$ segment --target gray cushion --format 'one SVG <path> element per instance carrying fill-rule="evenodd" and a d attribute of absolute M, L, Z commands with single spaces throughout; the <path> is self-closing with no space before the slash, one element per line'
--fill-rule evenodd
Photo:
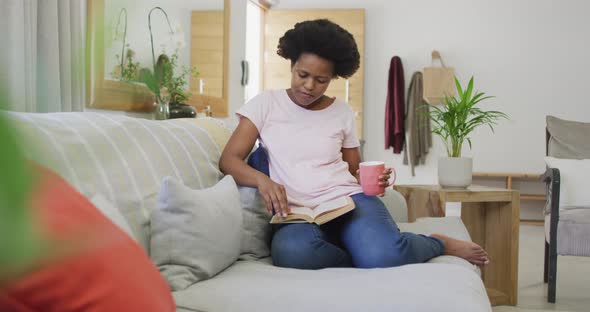
<path fill-rule="evenodd" d="M 167 176 L 163 181 L 158 198 L 157 209 L 152 213 L 151 224 L 150 256 L 168 282 L 173 291 L 181 290 L 197 282 L 208 279 L 220 272 L 233 263 L 239 257 L 240 247 L 242 215 L 240 207 L 239 194 L 235 182 L 231 176 L 226 176 L 211 188 L 195 190 L 189 188 L 173 178 Z"/>
<path fill-rule="evenodd" d="M 558 158 L 581 159 L 586 159 L 590 158 L 590 142 L 588 138 L 590 138 L 590 123 L 563 120 L 553 116 L 546 116 L 547 129 L 551 135 L 548 146 L 549 150 L 548 156 L 552 156 Z"/>
<path fill-rule="evenodd" d="M 243 217 L 240 259 L 246 260 L 267 257 L 270 255 L 269 247 L 271 239 L 271 233 L 270 216 L 266 209 L 264 200 L 256 188 L 244 186 L 239 186 L 240 199 L 242 206 L 242 213 Z"/>
<path fill-rule="evenodd" d="M 590 256 L 590 207 L 567 207 L 559 210 L 559 220 L 557 228 L 557 253 L 560 255 L 583 256 Z M 549 227 L 551 214 L 545 215 L 545 227 L 546 241 L 548 241 L 550 236 L 550 231 Z"/>

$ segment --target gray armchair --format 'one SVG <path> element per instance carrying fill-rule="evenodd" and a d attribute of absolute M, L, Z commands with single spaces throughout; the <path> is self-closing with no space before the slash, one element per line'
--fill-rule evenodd
<path fill-rule="evenodd" d="M 561 180 L 559 168 L 548 168 L 542 178 L 546 184 L 547 196 L 545 211 L 545 251 L 544 282 L 548 283 L 548 301 L 554 303 L 556 294 L 557 255 L 568 256 L 590 256 L 590 213 L 590 207 L 560 207 L 560 194 Z M 557 158 L 576 159 L 590 159 L 590 123 L 586 123 L 563 120 L 552 116 L 546 116 L 546 155 Z"/>

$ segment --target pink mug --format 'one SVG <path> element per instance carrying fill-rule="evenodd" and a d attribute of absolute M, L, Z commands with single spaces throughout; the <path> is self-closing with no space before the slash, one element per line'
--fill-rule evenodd
<path fill-rule="evenodd" d="M 370 196 L 377 195 L 384 193 L 386 186 L 379 186 L 379 176 L 383 175 L 385 168 L 384 162 L 380 161 L 369 161 L 365 162 L 362 162 L 359 164 L 361 185 L 362 189 L 365 194 Z M 392 168 L 393 177 L 393 181 L 389 183 L 388 187 L 392 186 L 395 182 L 396 178 L 396 171 Z"/>

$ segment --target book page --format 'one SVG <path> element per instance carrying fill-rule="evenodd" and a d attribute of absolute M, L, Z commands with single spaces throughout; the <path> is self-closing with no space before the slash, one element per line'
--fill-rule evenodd
<path fill-rule="evenodd" d="M 349 196 L 345 196 L 324 203 L 319 205 L 314 209 L 307 207 L 290 206 L 290 212 L 287 217 L 283 218 L 275 214 L 269 223 L 296 223 L 305 222 L 322 224 L 348 212 L 355 208 L 353 200 Z"/>
<path fill-rule="evenodd" d="M 305 207 L 290 207 L 290 214 L 294 214 L 305 215 L 312 217 L 314 216 L 314 212 L 311 208 Z"/>
<path fill-rule="evenodd" d="M 347 196 L 343 197 L 342 197 L 326 202 L 325 202 L 319 205 L 312 211 L 312 215 L 314 218 L 326 212 L 346 206 L 348 203 Z"/>
<path fill-rule="evenodd" d="M 313 223 L 313 221 L 312 217 L 304 214 L 290 214 L 286 217 L 283 218 L 276 214 L 271 218 L 270 223 L 274 224 L 277 223 Z"/>

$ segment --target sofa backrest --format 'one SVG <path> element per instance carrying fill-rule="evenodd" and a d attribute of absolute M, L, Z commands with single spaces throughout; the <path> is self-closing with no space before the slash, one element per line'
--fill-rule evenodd
<path fill-rule="evenodd" d="M 46 113 L 44 114 L 7 112 L 8 117 L 13 120 L 25 143 L 25 151 L 30 159 L 54 170 L 88 198 L 97 193 L 101 194 L 122 212 L 130 225 L 136 239 L 148 252 L 149 240 L 149 220 L 151 212 L 155 207 L 161 182 L 166 175 L 175 177 L 191 188 L 198 189 L 210 187 L 217 183 L 223 176 L 218 167 L 219 156 L 232 132 L 220 121 L 212 118 L 178 119 L 158 121 L 108 114 L 83 112 L 75 113 Z"/>

